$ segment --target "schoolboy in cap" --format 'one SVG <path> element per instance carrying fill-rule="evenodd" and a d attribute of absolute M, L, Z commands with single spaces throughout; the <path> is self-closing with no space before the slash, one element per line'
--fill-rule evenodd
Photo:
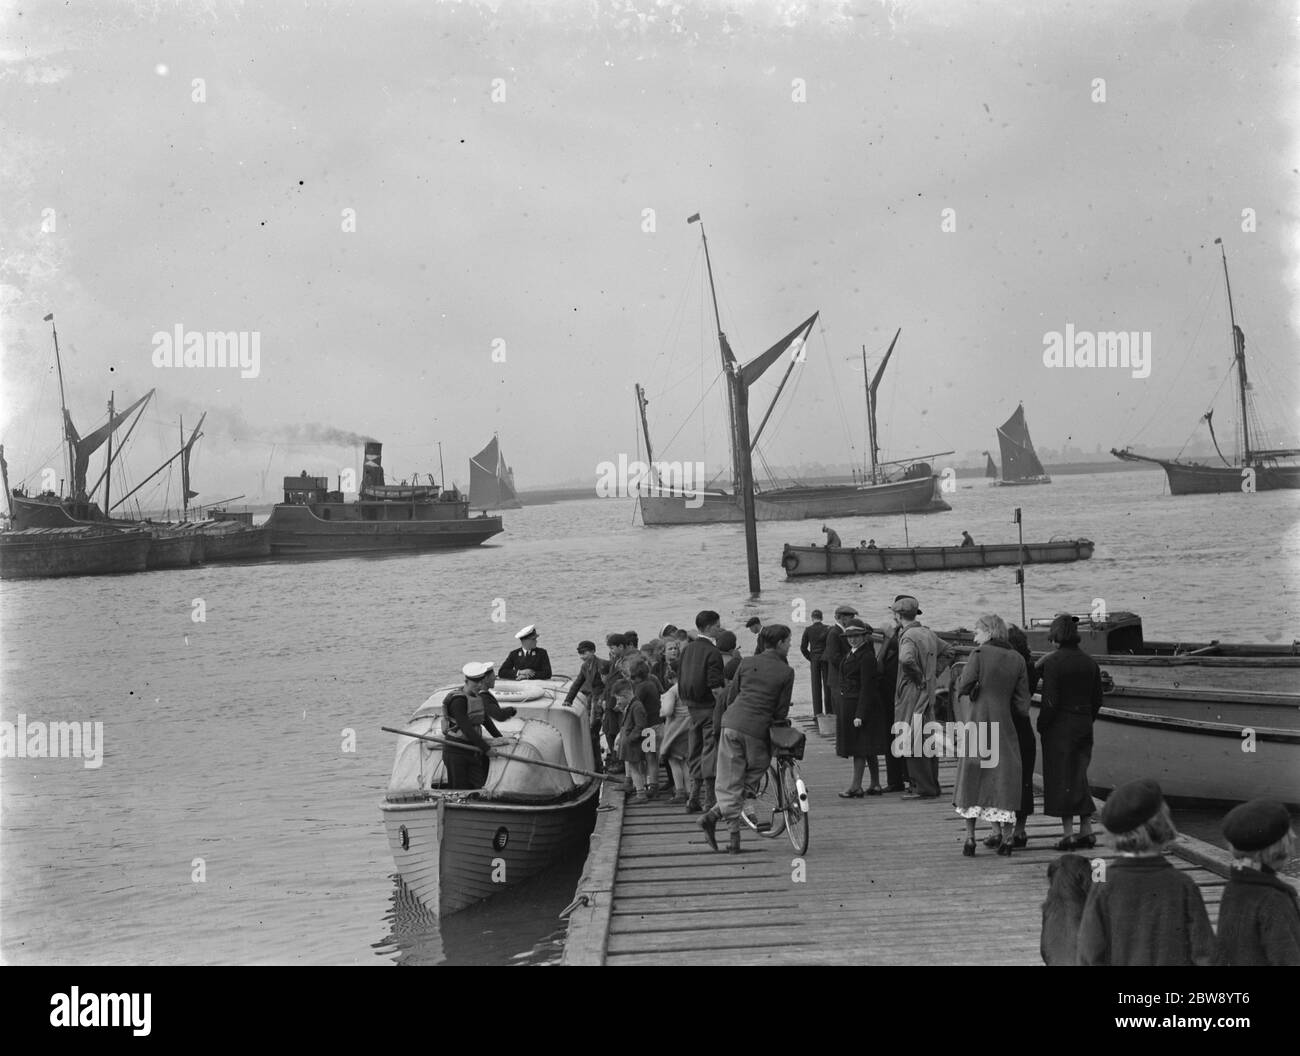
<path fill-rule="evenodd" d="M 506 679 L 526 680 L 537 679 L 551 679 L 552 672 L 549 656 L 545 650 L 537 646 L 537 627 L 531 624 L 518 631 L 515 637 L 521 642 L 520 647 L 511 651 L 500 669 L 500 677 Z"/>
<path fill-rule="evenodd" d="M 1295 889 L 1274 872 L 1291 857 L 1295 845 L 1290 814 L 1280 802 L 1258 799 L 1236 806 L 1224 819 L 1223 834 L 1235 851 L 1231 875 L 1223 891 L 1218 924 L 1216 964 L 1236 966 L 1300 965 L 1300 904 Z"/>
<path fill-rule="evenodd" d="M 1085 904 L 1078 935 L 1078 964 L 1140 966 L 1209 965 L 1215 957 L 1214 936 L 1200 891 L 1186 874 L 1177 870 L 1163 855 L 1163 847 L 1178 836 L 1158 783 L 1144 778 L 1116 787 L 1102 809 L 1101 818 L 1120 856 L 1108 863 L 1104 881 L 1093 884 Z"/>
<path fill-rule="evenodd" d="M 714 690 L 715 700 L 709 732 L 706 736 L 701 762 L 701 769 L 705 784 L 705 796 L 703 805 L 706 810 L 716 802 L 716 784 L 717 752 L 722 720 L 726 710 L 728 690 L 742 660 L 737 637 L 734 632 L 725 629 L 718 632 L 714 639 L 715 644 L 724 659 L 723 669 L 724 687 Z"/>
<path fill-rule="evenodd" d="M 490 691 L 495 679 L 493 664 L 484 662 L 470 662 L 461 669 L 465 680 L 463 687 L 448 694 L 443 701 L 442 737 L 453 742 L 462 742 L 471 747 L 462 748 L 447 746 L 442 753 L 450 789 L 481 789 L 487 779 L 489 742 L 483 737 L 484 729 L 494 740 L 502 737 L 493 719 L 506 720 L 515 716 L 517 710 L 512 707 L 502 708 Z"/>
<path fill-rule="evenodd" d="M 593 705 L 604 688 L 604 676 L 608 669 L 608 664 L 597 657 L 595 643 L 587 639 L 577 644 L 577 651 L 582 661 L 580 673 L 572 682 L 566 695 L 565 704 L 571 706 L 580 692 L 586 694 L 589 707 Z M 599 730 L 598 725 L 593 725 L 594 729 Z"/>

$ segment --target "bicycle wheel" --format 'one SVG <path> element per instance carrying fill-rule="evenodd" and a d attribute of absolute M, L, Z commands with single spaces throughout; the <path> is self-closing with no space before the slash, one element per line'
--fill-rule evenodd
<path fill-rule="evenodd" d="M 751 829 L 764 838 L 775 838 L 785 831 L 786 818 L 779 799 L 780 780 L 775 762 L 760 776 L 754 797 L 746 797 L 741 812 L 742 821 Z"/>
<path fill-rule="evenodd" d="M 797 856 L 805 854 L 809 845 L 810 829 L 809 813 L 804 809 L 807 805 L 807 796 L 796 764 L 791 760 L 785 760 L 779 767 L 782 807 L 785 820 L 785 829 Z"/>

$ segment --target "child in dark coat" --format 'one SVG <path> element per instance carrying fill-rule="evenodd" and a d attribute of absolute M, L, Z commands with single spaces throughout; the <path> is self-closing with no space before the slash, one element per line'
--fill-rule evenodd
<path fill-rule="evenodd" d="M 1118 787 L 1106 802 L 1101 817 L 1121 857 L 1109 863 L 1104 881 L 1091 886 L 1079 928 L 1078 965 L 1127 965 L 1131 966 L 1210 965 L 1214 957 L 1214 937 L 1200 892 L 1193 881 L 1164 858 L 1163 847 L 1178 836 L 1158 783 L 1145 778 Z"/>
<path fill-rule="evenodd" d="M 1080 855 L 1066 853 L 1050 864 L 1048 869 L 1049 891 L 1042 908 L 1042 926 L 1040 950 L 1044 963 L 1049 966 L 1076 966 L 1078 932 L 1085 904 L 1092 885 L 1090 862 Z"/>
<path fill-rule="evenodd" d="M 1282 803 L 1260 799 L 1235 807 L 1224 819 L 1223 834 L 1235 851 L 1232 873 L 1224 891 L 1219 914 L 1217 964 L 1237 966 L 1300 965 L 1300 902 L 1294 889 L 1274 871 L 1292 855 L 1294 844 L 1290 815 Z"/>

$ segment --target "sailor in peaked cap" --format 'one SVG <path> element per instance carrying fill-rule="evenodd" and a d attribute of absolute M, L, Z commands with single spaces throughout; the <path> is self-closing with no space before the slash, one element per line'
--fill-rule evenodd
<path fill-rule="evenodd" d="M 469 662 L 461 669 L 466 681 L 462 687 L 453 690 L 443 699 L 441 733 L 451 743 L 443 754 L 449 789 L 475 789 L 485 786 L 488 770 L 488 755 L 495 744 L 505 743 L 494 720 L 503 721 L 514 717 L 517 711 L 512 707 L 502 708 L 491 692 L 495 679 L 494 665 L 489 662 Z M 466 745 L 457 749 L 454 744 Z M 494 740 L 486 739 L 485 733 Z"/>
<path fill-rule="evenodd" d="M 502 665 L 499 672 L 501 678 L 521 680 L 538 679 L 550 679 L 552 675 L 551 665 L 547 652 L 537 646 L 537 629 L 534 623 L 522 628 L 516 635 L 521 644 L 519 648 L 512 650 Z"/>

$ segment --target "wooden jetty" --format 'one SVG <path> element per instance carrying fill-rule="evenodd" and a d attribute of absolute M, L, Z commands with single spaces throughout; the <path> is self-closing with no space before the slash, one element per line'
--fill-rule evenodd
<path fill-rule="evenodd" d="M 819 736 L 810 716 L 798 720 L 810 737 L 801 769 L 812 803 L 810 848 L 800 863 L 784 836 L 768 840 L 744 829 L 741 856 L 710 851 L 693 816 L 661 800 L 633 806 L 614 788 L 606 788 L 570 922 L 563 963 L 577 965 L 685 964 L 734 965 L 781 964 L 1040 965 L 1041 905 L 1047 893 L 1047 866 L 1059 855 L 1060 821 L 1035 813 L 1027 822 L 1028 846 L 1003 859 L 979 843 L 974 859 L 961 856 L 965 827 L 950 805 L 955 759 L 940 763 L 944 796 L 934 801 L 903 801 L 898 794 L 847 800 L 836 795 L 848 785 L 852 763 L 835 757 L 832 739 Z M 1196 880 L 1215 925 L 1230 858 L 1224 851 L 1182 836 L 1171 851 L 1175 865 Z M 1107 835 L 1097 822 L 1098 848 L 1080 852 L 1090 859 L 1114 857 Z M 977 835 L 982 841 L 990 826 L 981 822 Z"/>

